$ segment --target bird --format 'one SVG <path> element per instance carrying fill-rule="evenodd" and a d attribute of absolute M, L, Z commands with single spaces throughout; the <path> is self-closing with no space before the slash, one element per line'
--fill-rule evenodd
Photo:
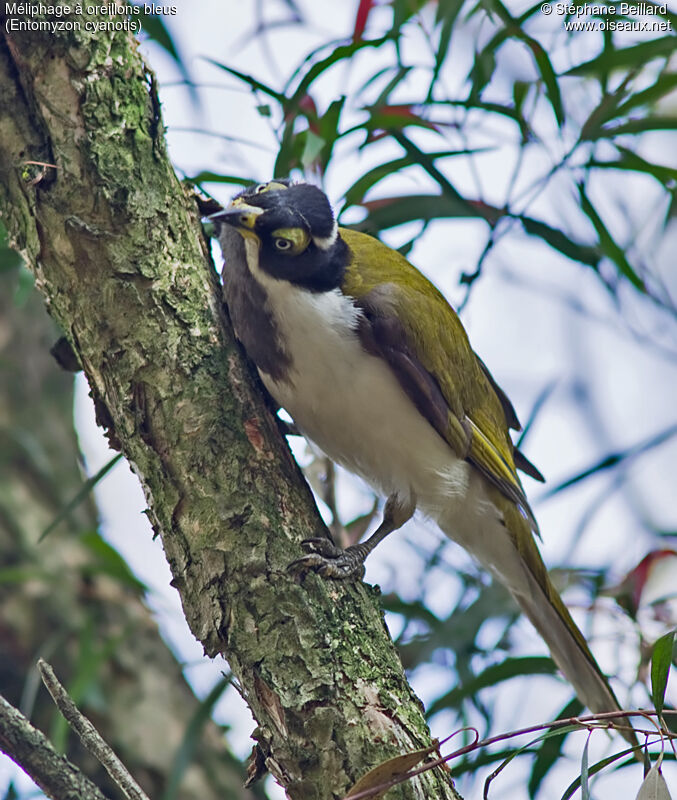
<path fill-rule="evenodd" d="M 513 443 L 509 431 L 521 429 L 515 409 L 480 357 L 474 353 L 459 317 L 438 289 L 401 254 L 372 236 L 338 225 L 327 194 L 311 183 L 277 179 L 244 189 L 225 209 L 209 217 L 216 225 L 224 258 L 224 293 L 234 330 L 275 404 L 288 412 L 298 430 L 332 460 L 363 479 L 386 499 L 382 522 L 366 541 L 341 549 L 325 536 L 304 541 L 306 555 L 292 563 L 294 568 L 316 571 L 328 578 L 357 579 L 364 575 L 364 560 L 379 542 L 420 510 L 506 587 L 548 646 L 555 663 L 574 688 L 580 700 L 594 713 L 620 711 L 619 702 L 552 582 L 537 547 L 538 526 L 517 471 L 542 482 L 542 474 Z M 625 730 L 626 739 L 636 745 L 634 733 Z"/>

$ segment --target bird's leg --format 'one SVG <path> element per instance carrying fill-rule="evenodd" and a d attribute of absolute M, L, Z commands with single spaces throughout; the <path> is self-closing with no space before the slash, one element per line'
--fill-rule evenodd
<path fill-rule="evenodd" d="M 315 571 L 324 577 L 343 579 L 353 579 L 362 578 L 364 574 L 364 561 L 374 548 L 390 533 L 399 528 L 414 515 L 416 504 L 413 498 L 403 501 L 394 493 L 387 499 L 382 521 L 374 533 L 364 542 L 342 549 L 336 546 L 328 538 L 315 538 L 304 540 L 301 545 L 308 554 L 290 564 L 289 570 L 300 572 Z"/>

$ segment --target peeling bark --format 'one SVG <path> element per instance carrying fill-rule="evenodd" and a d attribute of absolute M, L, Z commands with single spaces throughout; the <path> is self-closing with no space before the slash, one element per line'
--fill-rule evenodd
<path fill-rule="evenodd" d="M 400 662 L 386 631 L 376 591 L 366 586 L 327 582 L 311 574 L 299 582 L 286 569 L 302 552 L 298 543 L 322 527 L 308 489 L 272 417 L 253 384 L 222 309 L 218 284 L 192 198 L 181 188 L 166 159 L 157 104 L 148 73 L 130 39 L 123 34 L 31 33 L 7 35 L 0 51 L 0 205 L 14 240 L 35 270 L 37 286 L 80 359 L 112 442 L 119 444 L 143 484 L 154 529 L 161 537 L 190 627 L 209 655 L 224 653 L 260 726 L 254 731 L 267 766 L 293 798 L 339 798 L 363 773 L 388 758 L 431 743 L 420 704 L 407 685 Z M 392 791 L 392 797 L 455 797 L 448 774 L 437 769 Z M 31 177 L 25 160 L 54 163 Z"/>

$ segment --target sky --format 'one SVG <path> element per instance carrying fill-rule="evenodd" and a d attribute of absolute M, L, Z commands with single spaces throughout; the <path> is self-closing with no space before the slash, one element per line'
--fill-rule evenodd
<path fill-rule="evenodd" d="M 677 327 L 629 291 L 623 294 L 623 315 L 591 269 L 584 269 L 527 236 L 506 237 L 491 256 L 461 315 L 473 345 L 525 420 L 545 385 L 554 388 L 525 443 L 525 452 L 554 486 L 604 456 L 648 439 L 677 421 Z M 350 36 L 357 3 L 322 0 L 298 3 L 312 24 L 302 27 L 272 27 L 264 37 L 255 36 L 257 3 L 226 0 L 178 0 L 176 16 L 165 17 L 193 81 L 200 85 L 201 106 L 195 106 L 172 60 L 152 41 L 141 48 L 158 76 L 170 154 L 181 175 L 194 175 L 203 170 L 251 176 L 263 182 L 272 176 L 276 150 L 270 123 L 258 113 L 253 95 L 209 60 L 225 63 L 276 85 L 297 65 L 302 55 L 327 39 Z M 618 580 L 657 543 L 643 532 L 646 518 L 659 528 L 677 530 L 676 483 L 677 441 L 672 441 L 632 464 L 615 490 L 610 475 L 602 475 L 547 500 L 546 490 L 527 478 L 524 484 L 544 535 L 541 550 L 547 564 L 611 565 L 612 578 Z M 186 674 L 200 696 L 206 695 L 225 667 L 225 662 L 208 662 L 187 629 L 158 539 L 153 542 L 138 481 L 123 462 L 96 488 L 104 535 L 118 548 L 150 590 L 149 600 L 166 638 L 186 665 Z M 458 276 L 473 269 L 486 241 L 481 223 L 455 220 L 433 223 L 408 256 L 439 287 L 454 306 L 466 297 Z M 366 580 L 414 598 L 420 590 L 424 553 L 437 547 L 441 536 L 419 519 L 385 541 L 368 560 Z M 444 162 L 458 189 L 501 204 L 517 158 L 512 130 L 492 122 L 485 130 L 479 123 L 472 144 L 492 149 L 471 163 Z M 559 695 L 551 680 L 512 683 L 497 705 L 496 732 L 544 720 L 568 699 L 565 687 Z M 112 456 L 94 420 L 84 378 L 77 377 L 75 417 L 89 474 L 94 473 Z M 377 161 L 348 138 L 323 187 L 336 205 L 354 180 Z M 229 741 L 241 757 L 250 751 L 252 722 L 234 689 L 227 691 L 217 709 L 218 718 L 232 726 Z M 656 194 L 648 181 L 625 177 L 622 198 L 648 237 L 658 218 Z M 322 81 L 320 94 L 325 105 L 378 66 L 379 54 L 366 54 Z M 574 199 L 556 187 L 532 201 L 528 212 L 554 225 L 572 221 Z M 436 613 L 448 613 L 459 591 L 443 569 L 426 576 L 425 600 Z M 372 494 L 349 475 L 339 475 L 339 510 L 348 519 L 372 506 Z M 453 58 L 446 66 L 443 79 L 450 96 L 461 90 L 474 43 L 471 37 L 454 42 Z M 453 674 L 437 665 L 414 672 L 411 683 L 425 702 L 453 686 Z M 674 226 L 653 261 L 677 297 L 677 276 L 673 256 L 677 232 Z M 504 799 L 523 798 L 526 766 L 509 768 L 493 790 Z M 500 53 L 497 93 L 501 92 L 500 75 L 530 77 L 531 65 L 517 49 Z M 533 148 L 524 174 L 524 192 L 562 144 L 553 139 L 548 147 Z M 597 621 L 593 646 L 602 666 L 615 664 L 616 648 L 602 620 Z M 430 190 L 425 175 L 392 175 L 383 194 Z M 677 167 L 674 135 L 661 134 L 643 144 L 664 163 Z M 526 621 L 519 624 L 519 653 L 544 653 L 544 647 Z M 585 57 L 585 45 L 555 48 L 553 59 L 558 70 Z M 567 771 L 553 775 L 542 796 L 559 796 L 578 767 L 575 762 Z M 406 225 L 383 236 L 395 247 L 410 239 L 416 228 Z M 596 198 L 621 225 L 623 210 L 595 186 Z M 413 36 L 404 43 L 409 57 L 424 62 L 430 55 Z M 448 736 L 454 719 L 443 713 L 433 720 L 434 735 Z M 600 783 L 606 792 L 627 791 L 626 772 L 619 782 Z M 269 5 L 273 21 L 289 15 L 285 2 Z M 238 187 L 208 186 L 225 203 Z M 557 22 L 552 16 L 535 22 L 556 37 Z M 374 30 L 389 23 L 385 7 L 374 14 Z M 449 562 L 466 566 L 465 555 L 453 547 Z M 624 656 L 626 679 L 632 673 L 632 652 Z M 647 630 L 662 633 L 647 610 Z M 581 739 L 566 749 L 580 759 Z M 304 446 L 294 444 L 300 460 L 309 460 Z M 589 517 L 589 523 L 577 537 L 580 520 Z M 389 617 L 389 623 L 396 634 L 399 619 Z M 677 584 L 674 570 L 664 580 Z M 416 77 L 407 88 L 416 95 Z M 677 771 L 667 769 L 677 787 Z M 660 345 L 647 347 L 647 336 Z M 574 95 L 571 104 L 586 102 Z M 543 117 L 543 132 L 551 123 Z"/>

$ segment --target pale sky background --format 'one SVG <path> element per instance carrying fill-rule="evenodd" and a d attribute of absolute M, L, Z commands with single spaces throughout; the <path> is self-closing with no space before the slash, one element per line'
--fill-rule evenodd
<path fill-rule="evenodd" d="M 677 420 L 677 325 L 626 290 L 622 316 L 591 270 L 573 263 L 529 237 L 514 235 L 503 240 L 490 257 L 461 317 L 474 347 L 511 398 L 523 422 L 544 385 L 556 380 L 554 391 L 529 436 L 525 450 L 553 486 L 612 451 L 623 449 L 659 433 Z M 159 78 L 170 153 L 178 169 L 191 176 L 203 169 L 270 179 L 277 150 L 267 122 L 257 113 L 252 93 L 204 59 L 211 58 L 247 72 L 279 88 L 281 79 L 318 43 L 351 35 L 357 0 L 304 0 L 298 3 L 312 23 L 309 28 L 273 28 L 264 39 L 253 39 L 255 3 L 230 0 L 185 0 L 175 3 L 178 15 L 166 18 L 194 81 L 201 84 L 202 109 L 195 110 L 171 59 L 152 42 L 142 48 Z M 526 477 L 525 485 L 543 533 L 542 553 L 547 564 L 612 565 L 617 580 L 658 543 L 642 533 L 642 518 L 664 529 L 677 530 L 677 441 L 673 440 L 632 465 L 621 491 L 605 494 L 613 476 L 604 474 L 542 503 L 544 489 Z M 151 590 L 149 602 L 157 614 L 164 636 L 187 666 L 186 671 L 199 696 L 205 696 L 226 665 L 207 661 L 185 625 L 159 541 L 152 541 L 139 482 L 122 463 L 96 488 L 104 532 Z M 464 298 L 458 275 L 472 271 L 485 243 L 485 225 L 471 221 L 434 222 L 408 257 L 443 290 L 453 305 Z M 423 562 L 419 551 L 432 551 L 442 536 L 418 519 L 384 542 L 368 560 L 366 580 L 414 597 L 418 592 Z M 551 680 L 533 678 L 504 686 L 494 722 L 494 733 L 544 721 L 556 713 L 571 694 Z M 479 129 L 473 146 L 488 145 L 494 151 L 474 161 L 484 199 L 500 205 L 515 162 L 514 129 L 492 122 Z M 648 178 L 622 176 L 623 200 L 648 243 L 659 220 L 658 195 Z M 83 377 L 78 376 L 75 415 L 90 474 L 112 457 L 95 422 Z M 326 177 L 325 188 L 335 205 L 359 174 L 376 163 L 373 156 L 356 152 L 357 139 L 339 144 L 340 158 Z M 325 106 L 348 88 L 359 85 L 385 55 L 366 52 L 322 81 L 319 97 Z M 217 709 L 218 720 L 233 726 L 228 740 L 240 757 L 249 754 L 253 724 L 235 690 L 227 690 Z M 564 45 L 560 19 L 555 15 L 536 20 L 534 32 L 551 38 L 556 71 L 596 53 L 598 33 L 574 49 Z M 527 208 L 527 214 L 562 227 L 572 221 L 575 198 L 556 185 Z M 445 67 L 444 82 L 451 97 L 461 88 L 479 29 L 462 40 L 453 39 L 453 56 Z M 558 798 L 578 771 L 585 734 L 567 742 L 573 760 L 552 771 L 539 796 Z M 445 614 L 455 604 L 459 587 L 439 568 L 426 577 L 426 599 L 432 609 Z M 411 683 L 426 703 L 453 685 L 453 673 L 432 665 L 414 672 Z M 349 476 L 340 475 L 340 509 L 348 519 L 371 506 L 371 494 Z M 491 796 L 522 800 L 530 762 L 512 764 L 494 784 Z M 640 783 L 640 771 L 602 775 L 597 796 L 634 797 Z M 676 225 L 652 259 L 677 297 Z M 647 156 L 677 168 L 674 132 L 646 136 Z M 615 664 L 615 647 L 602 614 L 590 636 L 602 668 Z M 420 173 L 397 176 L 371 196 L 430 190 L 430 182 Z M 531 63 L 514 47 L 500 52 L 499 65 L 506 76 L 531 76 Z M 443 162 L 459 191 L 477 196 L 477 180 L 465 162 Z M 524 620 L 514 630 L 520 637 L 518 653 L 544 653 L 546 648 Z M 525 185 L 549 165 L 553 154 L 532 146 L 526 162 Z M 456 720 L 444 712 L 432 720 L 433 734 L 443 738 L 453 731 Z M 404 45 L 411 60 L 429 61 L 422 42 L 411 36 Z M 580 540 L 572 544 L 572 534 L 591 504 L 598 508 Z M 603 198 L 593 186 L 594 199 L 616 220 L 622 220 L 615 198 Z M 412 236 L 415 225 L 386 234 L 389 243 L 397 246 Z M 468 565 L 466 554 L 450 544 L 444 556 L 451 564 Z M 195 129 L 250 140 L 259 146 L 236 145 Z M 481 780 L 470 788 L 460 780 L 459 789 L 468 799 L 481 796 Z M 216 197 L 225 203 L 238 188 L 211 185 Z M 604 754 L 609 747 L 602 733 L 591 740 L 591 750 Z M 663 342 L 663 349 L 644 347 L 636 331 Z M 677 798 L 677 768 L 667 764 L 665 772 Z M 634 653 L 623 651 L 626 680 L 632 676 Z M 270 3 L 270 19 L 284 18 L 286 5 Z M 651 635 L 663 633 L 646 612 L 643 618 Z M 387 26 L 389 11 L 380 8 L 373 22 Z M 582 387 L 589 393 L 580 407 L 574 393 Z M 636 691 L 633 702 L 646 705 L 646 696 Z M 544 113 L 539 120 L 544 133 L 551 124 Z M 566 103 L 585 105 L 573 92 Z M 677 586 L 677 573 L 667 575 L 668 585 Z M 669 697 L 677 702 L 674 675 Z M 416 140 L 426 145 L 430 135 L 417 134 Z M 450 146 L 463 146 L 450 131 Z M 381 153 L 401 154 L 392 144 Z M 509 2 L 512 11 L 528 6 Z M 395 634 L 399 620 L 388 619 Z M 416 82 L 407 87 L 416 96 Z"/>

